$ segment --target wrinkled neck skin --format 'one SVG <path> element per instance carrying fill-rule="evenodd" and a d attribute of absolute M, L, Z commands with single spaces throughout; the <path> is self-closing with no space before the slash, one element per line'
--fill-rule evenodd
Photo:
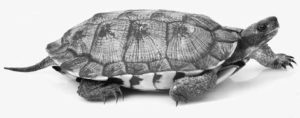
<path fill-rule="evenodd" d="M 253 38 L 262 38 L 260 37 L 242 37 L 238 42 L 237 46 L 234 53 L 233 54 L 230 58 L 226 60 L 225 65 L 229 65 L 238 61 L 240 61 L 244 59 L 248 59 L 250 58 L 249 56 L 254 52 L 261 46 L 265 44 L 266 44 L 266 42 L 262 42 L 258 43 L 259 42 L 254 42 L 252 41 L 256 41 L 258 40 L 253 40 Z"/>

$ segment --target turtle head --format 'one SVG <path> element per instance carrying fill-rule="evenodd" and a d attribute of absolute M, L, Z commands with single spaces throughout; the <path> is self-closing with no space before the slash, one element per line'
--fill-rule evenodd
<path fill-rule="evenodd" d="M 277 18 L 274 16 L 270 17 L 269 17 L 262 20 L 249 26 L 249 27 L 242 31 L 241 35 L 243 43 L 250 47 L 258 47 L 265 44 L 274 37 L 277 33 L 279 26 L 279 24 Z"/>
<path fill-rule="evenodd" d="M 242 31 L 240 35 L 241 36 L 241 40 L 237 41 L 240 43 L 234 53 L 228 61 L 229 63 L 232 62 L 238 61 L 242 59 L 246 58 L 250 55 L 256 50 L 263 45 L 264 45 L 276 35 L 279 27 L 279 24 L 276 17 L 272 16 L 259 21 L 251 25 Z"/>

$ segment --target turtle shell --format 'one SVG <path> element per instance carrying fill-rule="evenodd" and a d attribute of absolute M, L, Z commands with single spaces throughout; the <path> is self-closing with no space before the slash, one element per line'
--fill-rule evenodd
<path fill-rule="evenodd" d="M 91 18 L 67 31 L 62 38 L 48 45 L 47 50 L 51 58 L 64 69 L 76 76 L 88 79 L 94 79 L 98 77 L 109 77 L 125 75 L 140 75 L 149 73 L 166 72 L 172 71 L 181 72 L 191 72 L 210 69 L 217 67 L 230 57 L 235 49 L 239 35 L 231 30 L 227 30 L 208 17 L 203 15 L 163 10 L 130 10 L 126 11 L 101 13 L 96 14 Z"/>

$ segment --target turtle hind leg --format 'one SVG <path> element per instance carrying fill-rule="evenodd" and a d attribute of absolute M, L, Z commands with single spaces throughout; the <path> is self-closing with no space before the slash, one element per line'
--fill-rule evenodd
<path fill-rule="evenodd" d="M 89 101 L 100 101 L 107 102 L 105 101 L 113 97 L 118 101 L 118 99 L 120 96 L 123 97 L 122 90 L 121 92 L 120 85 L 112 83 L 108 84 L 102 81 L 97 81 L 85 79 L 82 79 L 80 82 L 77 93 L 82 97 Z"/>
<path fill-rule="evenodd" d="M 208 71 L 198 76 L 190 76 L 192 77 L 187 76 L 176 80 L 173 85 L 170 89 L 169 93 L 171 97 L 175 100 L 176 104 L 176 105 L 180 102 L 186 102 L 191 98 L 203 95 L 205 93 L 212 88 L 213 88 L 216 86 L 217 76 L 215 71 Z"/>
<path fill-rule="evenodd" d="M 47 56 L 49 57 L 47 57 L 40 62 L 34 65 L 27 67 L 4 67 L 4 69 L 11 70 L 11 71 L 24 72 L 30 72 L 39 70 L 47 67 L 52 65 L 56 65 L 56 63 L 50 58 L 52 57 Z"/>

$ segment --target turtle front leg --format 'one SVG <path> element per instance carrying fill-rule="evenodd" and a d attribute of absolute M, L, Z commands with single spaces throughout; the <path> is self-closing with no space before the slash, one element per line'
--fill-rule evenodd
<path fill-rule="evenodd" d="M 191 98 L 203 95 L 206 92 L 212 88 L 214 88 L 216 85 L 217 77 L 216 72 L 212 71 L 208 71 L 203 74 L 203 75 L 191 77 L 186 77 L 180 78 L 176 80 L 175 81 L 173 85 L 170 89 L 169 93 L 172 98 L 176 101 L 176 105 L 178 105 L 179 102 L 186 102 Z"/>
<path fill-rule="evenodd" d="M 294 57 L 290 56 L 286 54 L 280 53 L 275 54 L 272 50 L 268 45 L 265 45 L 261 47 L 256 51 L 250 55 L 251 58 L 256 60 L 257 61 L 262 65 L 266 67 L 267 67 L 275 69 L 279 69 L 284 68 L 286 69 L 287 66 L 293 67 L 292 63 L 297 63 L 294 61 Z"/>
<path fill-rule="evenodd" d="M 82 97 L 89 101 L 102 101 L 106 102 L 106 100 L 112 97 L 114 97 L 118 102 L 118 98 L 119 96 L 123 97 L 122 90 L 121 92 L 120 85 L 111 83 L 108 84 L 104 82 L 91 80 L 83 79 L 80 82 L 77 93 Z"/>

